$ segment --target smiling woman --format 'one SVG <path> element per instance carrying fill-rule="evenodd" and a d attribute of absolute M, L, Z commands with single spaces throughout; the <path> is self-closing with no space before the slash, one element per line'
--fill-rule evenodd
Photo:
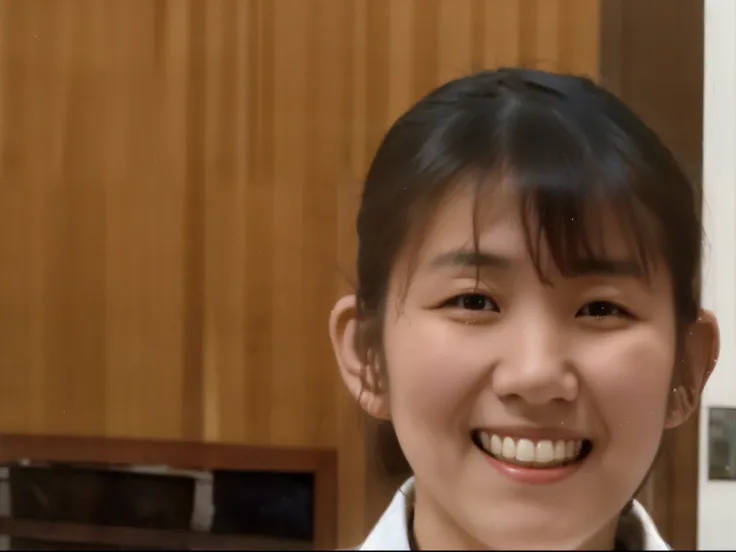
<path fill-rule="evenodd" d="M 521 69 L 484 72 L 447 83 L 418 102 L 387 132 L 368 173 L 358 220 L 358 286 L 355 294 L 341 299 L 333 310 L 329 328 L 344 381 L 364 409 L 372 416 L 391 423 L 412 475 L 364 545 L 366 549 L 442 548 L 446 549 L 667 548 L 643 508 L 632 500 L 654 463 L 665 428 L 679 425 L 692 413 L 719 350 L 715 317 L 700 309 L 694 287 L 700 268 L 701 238 L 694 188 L 659 139 L 618 100 L 586 79 Z"/>

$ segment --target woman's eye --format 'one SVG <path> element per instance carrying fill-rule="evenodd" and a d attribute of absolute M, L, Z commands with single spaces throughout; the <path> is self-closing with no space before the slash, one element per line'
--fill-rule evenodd
<path fill-rule="evenodd" d="M 464 294 L 453 298 L 447 304 L 450 306 L 467 310 L 480 311 L 499 311 L 498 307 L 492 299 L 482 294 Z"/>
<path fill-rule="evenodd" d="M 586 316 L 596 318 L 603 318 L 613 316 L 627 316 L 628 314 L 625 310 L 610 302 L 606 301 L 596 301 L 585 304 L 578 312 L 576 316 Z"/>

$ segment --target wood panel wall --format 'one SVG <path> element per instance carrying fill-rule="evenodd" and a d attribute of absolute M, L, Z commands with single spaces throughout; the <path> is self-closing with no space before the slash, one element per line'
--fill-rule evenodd
<path fill-rule="evenodd" d="M 376 514 L 364 498 L 374 475 L 366 472 L 360 417 L 337 378 L 326 330 L 331 303 L 353 282 L 354 220 L 362 176 L 372 153 L 391 120 L 433 85 L 479 68 L 516 64 L 598 75 L 598 1 L 581 0 L 0 0 L 0 406 L 0 432 L 187 439 L 267 445 L 332 446 L 340 452 L 340 533 L 343 544 L 353 544 Z"/>

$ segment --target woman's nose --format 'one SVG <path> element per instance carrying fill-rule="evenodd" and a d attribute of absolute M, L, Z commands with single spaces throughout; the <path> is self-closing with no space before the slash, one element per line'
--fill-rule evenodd
<path fill-rule="evenodd" d="M 504 340 L 504 344 L 492 377 L 494 392 L 501 398 L 518 398 L 528 403 L 538 405 L 558 401 L 572 402 L 577 397 L 579 385 L 576 367 L 570 358 L 564 331 L 553 321 L 537 322 L 520 323 L 510 334 L 509 338 Z"/>

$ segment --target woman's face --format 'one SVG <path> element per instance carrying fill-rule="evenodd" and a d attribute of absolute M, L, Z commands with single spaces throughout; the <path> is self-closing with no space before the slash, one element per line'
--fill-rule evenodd
<path fill-rule="evenodd" d="M 652 267 L 647 280 L 612 220 L 605 228 L 605 263 L 580 257 L 579 276 L 563 278 L 540 250 L 546 281 L 541 281 L 526 247 L 516 198 L 510 191 L 498 190 L 477 222 L 478 252 L 473 248 L 472 195 L 460 193 L 444 204 L 430 228 L 416 257 L 397 263 L 390 285 L 383 340 L 388 377 L 388 413 L 416 479 L 415 531 L 420 545 L 426 548 L 599 548 L 611 545 L 618 513 L 643 481 L 655 458 L 665 422 L 676 349 L 676 336 L 672 286 L 667 271 Z"/>

